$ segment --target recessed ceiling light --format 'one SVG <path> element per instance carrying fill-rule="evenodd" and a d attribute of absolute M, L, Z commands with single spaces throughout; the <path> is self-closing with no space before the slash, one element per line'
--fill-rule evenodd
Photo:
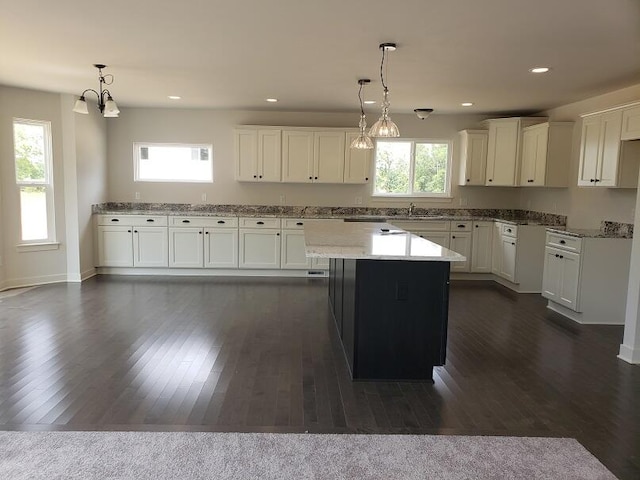
<path fill-rule="evenodd" d="M 172 100 L 180 100 L 181 98 L 180 96 L 170 95 L 167 97 Z"/>
<path fill-rule="evenodd" d="M 462 105 L 460 106 L 467 107 L 473 106 L 473 102 L 464 102 L 460 104 Z"/>
<path fill-rule="evenodd" d="M 375 104 L 376 102 L 377 101 L 370 100 L 366 100 L 362 103 L 367 104 Z"/>
<path fill-rule="evenodd" d="M 532 73 L 546 73 L 550 71 L 550 68 L 548 67 L 535 67 L 528 70 Z"/>
<path fill-rule="evenodd" d="M 278 102 L 278 99 L 274 98 L 267 98 L 266 101 L 270 103 L 274 103 Z"/>

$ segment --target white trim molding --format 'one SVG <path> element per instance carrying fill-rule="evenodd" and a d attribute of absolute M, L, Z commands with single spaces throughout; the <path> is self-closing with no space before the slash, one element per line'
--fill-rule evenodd
<path fill-rule="evenodd" d="M 620 347 L 620 352 L 618 358 L 628 363 L 633 364 L 640 364 L 640 349 L 634 349 L 626 345 L 622 344 Z"/>

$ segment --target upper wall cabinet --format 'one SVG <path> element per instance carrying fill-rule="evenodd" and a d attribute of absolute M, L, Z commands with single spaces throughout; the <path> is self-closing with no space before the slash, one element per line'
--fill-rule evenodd
<path fill-rule="evenodd" d="M 485 185 L 487 154 L 488 132 L 485 130 L 465 130 L 460 132 L 461 148 L 459 185 Z"/>
<path fill-rule="evenodd" d="M 591 114 L 583 117 L 578 182 L 578 186 L 590 186 L 632 188 L 637 188 L 640 159 L 640 142 L 622 142 L 623 109 L 618 109 L 601 113 Z"/>
<path fill-rule="evenodd" d="M 350 148 L 351 143 L 358 137 L 359 132 L 346 132 L 345 152 L 344 175 L 344 183 L 354 184 L 363 183 L 368 183 L 371 173 L 371 164 L 373 149 L 354 149 Z"/>
<path fill-rule="evenodd" d="M 283 130 L 283 138 L 282 162 L 283 168 L 283 182 L 298 183 L 343 183 L 345 160 L 345 131 L 317 131 Z"/>
<path fill-rule="evenodd" d="M 236 167 L 236 180 L 240 181 L 263 182 L 281 182 L 281 129 L 236 129 L 234 133 L 234 139 Z"/>
<path fill-rule="evenodd" d="M 640 105 L 627 108 L 623 110 L 621 140 L 640 140 Z"/>
<path fill-rule="evenodd" d="M 520 186 L 533 186 L 564 187 L 568 186 L 568 178 L 572 144 L 573 122 L 546 122 L 524 128 L 522 135 L 522 159 L 520 181 Z"/>
<path fill-rule="evenodd" d="M 484 121 L 489 126 L 488 135 L 487 165 L 485 186 L 518 186 L 521 149 L 521 143 L 522 129 L 531 125 L 544 122 L 547 118 L 541 117 L 515 117 L 511 118 L 493 119 Z"/>

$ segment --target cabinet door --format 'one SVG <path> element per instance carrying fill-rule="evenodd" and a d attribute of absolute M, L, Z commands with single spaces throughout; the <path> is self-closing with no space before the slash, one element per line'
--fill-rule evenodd
<path fill-rule="evenodd" d="M 258 130 L 258 179 L 262 181 L 271 182 L 281 182 L 281 177 L 282 156 L 281 143 L 281 130 Z"/>
<path fill-rule="evenodd" d="M 426 239 L 443 247 L 449 248 L 450 242 L 450 234 L 448 231 L 444 232 L 434 231 L 415 231 L 414 234 Z"/>
<path fill-rule="evenodd" d="M 502 252 L 503 245 L 502 244 L 502 230 L 503 224 L 499 222 L 495 222 L 493 226 L 492 251 L 492 256 L 491 271 L 493 274 L 500 275 L 503 255 Z"/>
<path fill-rule="evenodd" d="M 311 266 L 311 259 L 306 258 L 305 249 L 304 231 L 296 230 L 283 230 L 282 233 L 281 269 L 309 269 Z"/>
<path fill-rule="evenodd" d="M 466 257 L 466 262 L 451 262 L 451 272 L 469 272 L 470 268 L 472 233 L 470 232 L 457 232 L 455 233 L 451 233 L 451 238 L 449 246 L 449 249 Z"/>
<path fill-rule="evenodd" d="M 488 143 L 487 168 L 487 177 L 486 185 L 493 186 L 512 186 L 516 184 L 518 144 L 518 140 L 520 125 L 519 120 L 513 120 L 505 121 L 501 120 L 490 123 Z"/>
<path fill-rule="evenodd" d="M 602 114 L 601 130 L 600 137 L 600 148 L 599 152 L 600 162 L 598 165 L 596 186 L 609 187 L 617 186 L 621 143 L 620 140 L 622 124 L 622 111 L 618 110 Z"/>
<path fill-rule="evenodd" d="M 520 179 L 520 185 L 525 186 L 543 186 L 545 183 L 547 156 L 547 152 L 549 129 L 549 123 L 524 128 L 522 139 L 522 163 Z"/>
<path fill-rule="evenodd" d="M 239 268 L 264 269 L 280 269 L 281 247 L 281 238 L 279 229 L 240 229 L 239 248 Z"/>
<path fill-rule="evenodd" d="M 487 153 L 488 133 L 480 131 L 461 131 L 461 170 L 460 185 L 485 185 L 487 161 Z"/>
<path fill-rule="evenodd" d="M 169 227 L 169 266 L 173 268 L 203 268 L 203 233 L 202 228 L 196 227 Z"/>
<path fill-rule="evenodd" d="M 545 254 L 542 285 L 542 296 L 557 303 L 561 288 L 559 287 L 562 280 L 562 261 L 558 258 L 562 251 L 551 247 L 545 247 Z"/>
<path fill-rule="evenodd" d="M 124 226 L 97 226 L 98 242 L 98 266 L 111 267 L 133 267 L 133 228 Z"/>
<path fill-rule="evenodd" d="M 474 222 L 472 234 L 471 267 L 471 272 L 478 273 L 490 273 L 492 268 L 492 252 L 493 222 L 485 221 L 481 222 Z"/>
<path fill-rule="evenodd" d="M 212 228 L 204 230 L 204 264 L 205 268 L 238 268 L 238 230 L 234 228 Z"/>
<path fill-rule="evenodd" d="M 560 285 L 560 289 L 557 302 L 575 311 L 580 311 L 578 303 L 578 294 L 580 267 L 580 255 L 576 253 L 566 252 L 561 252 L 560 257 L 562 267 L 561 269 L 562 275 Z"/>
<path fill-rule="evenodd" d="M 285 131 L 282 132 L 282 178 L 283 182 L 287 182 L 308 183 L 313 181 L 313 176 L 314 137 L 313 132 L 303 131 Z"/>
<path fill-rule="evenodd" d="M 134 227 L 133 235 L 134 261 L 134 266 L 139 267 L 168 267 L 168 232 L 166 227 Z"/>
<path fill-rule="evenodd" d="M 314 166 L 313 181 L 319 183 L 343 183 L 344 173 L 345 151 L 345 136 L 344 132 L 329 131 L 325 132 L 314 132 Z"/>
<path fill-rule="evenodd" d="M 234 132 L 234 150 L 236 166 L 236 180 L 241 181 L 258 181 L 258 134 L 257 130 L 245 129 L 236 129 Z"/>
<path fill-rule="evenodd" d="M 373 149 L 354 149 L 350 148 L 351 142 L 360 134 L 356 133 L 346 133 L 345 152 L 344 183 L 356 184 L 359 183 L 368 183 L 370 176 L 371 160 L 373 152 Z"/>
<path fill-rule="evenodd" d="M 517 244 L 516 238 L 506 236 L 502 236 L 502 256 L 500 268 L 500 276 L 516 284 L 516 262 Z"/>
<path fill-rule="evenodd" d="M 595 115 L 589 117 L 583 118 L 581 138 L 580 156 L 579 171 L 578 186 L 594 186 L 597 175 L 599 159 L 601 124 L 601 115 Z"/>
<path fill-rule="evenodd" d="M 622 116 L 622 125 L 621 140 L 640 140 L 640 105 L 638 106 L 624 109 Z"/>

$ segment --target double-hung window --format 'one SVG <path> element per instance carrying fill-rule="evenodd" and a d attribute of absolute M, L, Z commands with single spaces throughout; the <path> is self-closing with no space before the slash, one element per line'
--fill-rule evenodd
<path fill-rule="evenodd" d="M 13 119 L 16 184 L 19 191 L 21 230 L 21 243 L 51 243 L 55 242 L 52 158 L 51 125 L 49 121 L 40 121 L 24 119 Z"/>
<path fill-rule="evenodd" d="M 180 182 L 213 183 L 213 176 L 212 145 L 194 144 L 134 143 L 134 180 L 138 182 Z"/>
<path fill-rule="evenodd" d="M 403 197 L 449 197 L 451 181 L 451 146 L 449 140 L 378 139 L 376 143 L 375 162 L 374 196 Z"/>

